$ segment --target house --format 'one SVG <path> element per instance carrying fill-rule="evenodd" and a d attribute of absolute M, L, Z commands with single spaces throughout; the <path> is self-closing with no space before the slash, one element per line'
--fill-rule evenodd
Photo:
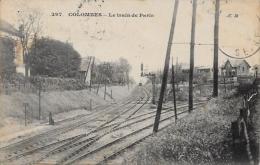
<path fill-rule="evenodd" d="M 14 51 L 15 57 L 14 62 L 16 66 L 16 73 L 20 73 L 24 75 L 25 75 L 26 70 L 25 67 L 25 63 L 23 55 L 23 51 L 22 44 L 21 44 L 19 36 L 20 36 L 19 31 L 9 23 L 3 20 L 1 20 L 0 33 L 0 38 L 7 38 L 12 39 L 12 40 L 14 43 Z M 30 40 L 28 41 L 29 47 L 32 43 L 32 41 Z M 30 75 L 30 68 L 28 68 L 28 78 Z"/>
<path fill-rule="evenodd" d="M 96 58 L 92 56 L 88 56 L 90 57 L 82 58 L 80 68 L 79 74 L 79 78 L 80 80 L 88 85 L 90 85 L 91 81 L 90 83 L 91 79 L 91 75 L 95 59 Z"/>
<path fill-rule="evenodd" d="M 251 69 L 251 74 L 254 76 L 256 76 L 257 73 L 257 77 L 260 77 L 260 64 L 255 64 Z"/>
<path fill-rule="evenodd" d="M 205 66 L 201 66 L 199 67 L 195 67 L 195 74 L 196 74 L 200 75 L 206 79 L 206 81 L 213 80 L 213 69 L 210 67 Z"/>
<path fill-rule="evenodd" d="M 247 61 L 243 59 L 244 60 L 229 60 L 229 59 L 222 65 L 221 70 L 221 75 L 224 77 L 239 77 L 248 76 L 249 74 L 249 70 L 251 66 L 249 65 Z"/>

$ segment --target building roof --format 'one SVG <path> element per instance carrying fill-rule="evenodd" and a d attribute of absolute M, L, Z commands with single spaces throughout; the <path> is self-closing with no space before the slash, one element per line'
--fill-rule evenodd
<path fill-rule="evenodd" d="M 210 66 L 199 66 L 194 68 L 196 68 L 198 70 L 211 69 L 211 67 Z"/>
<path fill-rule="evenodd" d="M 229 59 L 220 67 L 223 68 L 226 66 L 227 62 L 230 62 L 231 66 L 234 67 L 238 67 L 241 63 L 245 62 L 248 66 L 250 68 L 251 67 L 247 61 L 243 59 L 244 60 L 238 59 L 233 59 L 231 60 Z"/>

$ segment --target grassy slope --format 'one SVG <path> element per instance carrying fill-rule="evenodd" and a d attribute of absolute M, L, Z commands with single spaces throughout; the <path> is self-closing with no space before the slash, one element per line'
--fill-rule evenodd
<path fill-rule="evenodd" d="M 49 112 L 51 112 L 54 114 L 67 111 L 74 109 L 89 109 L 89 103 L 90 99 L 95 100 L 92 103 L 93 106 L 100 105 L 108 103 L 109 102 L 104 100 L 95 94 L 90 92 L 86 90 L 80 90 L 78 91 L 63 91 L 43 92 L 42 95 L 41 104 L 42 114 L 43 118 L 47 117 Z M 17 92 L 10 95 L 0 95 L 0 117 L 3 119 L 9 117 L 20 119 L 24 119 L 24 110 L 23 103 L 29 103 L 29 116 L 33 115 L 36 118 L 38 115 L 38 95 L 34 94 L 26 94 Z M 4 121 L 0 122 L 2 124 L 8 124 L 9 118 Z"/>
<path fill-rule="evenodd" d="M 0 145 L 6 141 L 17 137 L 21 137 L 29 133 L 29 134 L 36 133 L 40 130 L 45 129 L 49 126 L 44 124 L 39 125 L 38 116 L 38 94 L 16 92 L 10 95 L 6 95 L 0 91 Z M 70 90 L 68 91 L 62 91 L 42 92 L 42 99 L 41 104 L 42 114 L 43 118 L 47 118 L 50 111 L 54 114 L 54 119 L 63 119 L 81 114 L 92 113 L 89 111 L 89 102 L 92 98 L 92 106 L 104 105 L 112 102 L 112 100 L 107 97 L 107 101 L 103 99 L 103 95 L 96 95 L 96 90 L 91 92 L 87 90 Z M 127 87 L 121 86 L 116 86 L 114 87 L 108 87 L 113 89 L 113 96 L 117 99 L 122 99 L 130 94 L 131 90 L 127 91 Z M 25 127 L 24 124 L 24 110 L 23 103 L 25 102 L 29 103 L 29 122 L 32 122 L 31 117 L 33 114 L 34 118 L 33 124 L 30 124 Z"/>
<path fill-rule="evenodd" d="M 112 95 L 113 99 L 117 100 L 117 101 L 122 99 L 129 95 L 133 90 L 134 88 L 135 87 L 131 86 L 130 85 L 129 90 L 127 86 L 107 86 L 107 93 L 108 95 L 106 97 L 107 100 L 111 100 L 110 96 L 111 94 L 111 89 L 112 91 Z M 104 97 L 104 92 L 105 90 L 103 85 L 102 87 L 100 87 L 98 95 L 102 98 Z M 95 91 L 96 93 L 96 88 Z"/>
<path fill-rule="evenodd" d="M 157 135 L 152 137 L 140 144 L 140 148 L 134 157 L 128 158 L 125 159 L 126 164 L 140 164 L 144 165 L 161 164 L 226 164 L 232 164 L 232 154 L 230 146 L 230 141 L 231 137 L 230 133 L 231 121 L 234 121 L 238 116 L 240 104 L 240 98 L 229 99 L 218 98 L 210 101 L 207 106 L 197 111 L 192 112 L 189 116 L 179 120 L 176 125 L 165 130 Z"/>

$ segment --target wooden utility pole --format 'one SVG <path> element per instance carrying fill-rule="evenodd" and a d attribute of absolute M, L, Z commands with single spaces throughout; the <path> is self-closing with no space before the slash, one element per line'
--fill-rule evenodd
<path fill-rule="evenodd" d="M 99 81 L 98 84 L 97 90 L 96 94 L 98 95 L 99 90 L 101 82 L 101 76 L 99 74 L 98 78 L 99 76 L 98 81 Z"/>
<path fill-rule="evenodd" d="M 105 83 L 104 81 L 105 85 L 104 96 L 104 101 L 106 98 L 106 94 L 107 86 L 108 76 L 110 69 L 109 71 L 110 67 L 109 63 L 105 63 L 103 64 L 104 68 L 104 71 L 106 75 L 104 76 L 103 76 Z"/>
<path fill-rule="evenodd" d="M 219 16 L 220 0 L 215 0 L 215 16 L 214 33 L 214 52 L 213 69 L 213 97 L 217 97 L 218 95 L 218 55 L 219 39 Z"/>
<path fill-rule="evenodd" d="M 105 79 L 105 83 L 104 96 L 104 100 L 106 100 L 106 89 L 107 83 L 106 85 L 106 81 Z"/>
<path fill-rule="evenodd" d="M 39 110 L 39 114 L 38 119 L 41 120 L 41 93 L 42 87 L 40 79 L 39 81 L 39 91 L 38 96 Z"/>
<path fill-rule="evenodd" d="M 193 80 L 194 64 L 194 55 L 195 39 L 195 35 L 196 19 L 196 14 L 197 4 L 197 0 L 193 0 L 193 5 L 192 18 L 191 35 L 190 52 L 190 64 L 189 81 L 189 112 L 191 112 L 193 108 Z"/>
<path fill-rule="evenodd" d="M 177 112 L 176 103 L 176 99 L 175 84 L 175 78 L 174 71 L 173 58 L 172 59 L 172 84 L 173 96 L 174 106 L 175 120 L 176 123 L 177 119 Z"/>
<path fill-rule="evenodd" d="M 141 76 L 142 78 L 144 74 L 143 71 L 143 63 L 141 63 Z"/>
<path fill-rule="evenodd" d="M 226 73 L 224 71 L 223 75 L 224 81 L 224 88 L 226 94 L 226 84 L 225 75 Z"/>
<path fill-rule="evenodd" d="M 27 125 L 27 108 L 29 104 L 27 103 L 23 103 L 24 107 L 24 115 L 25 113 L 24 118 L 24 123 L 26 127 Z"/>
<path fill-rule="evenodd" d="M 155 86 L 156 76 L 155 74 L 152 74 L 152 94 L 153 92 L 152 99 L 152 104 L 156 104 L 156 103 L 155 99 L 156 100 L 155 96 L 156 98 L 155 90 L 156 90 Z"/>
<path fill-rule="evenodd" d="M 258 73 L 258 67 L 255 67 L 255 79 L 257 79 Z"/>
<path fill-rule="evenodd" d="M 126 74 L 127 78 L 127 82 L 128 90 L 129 92 L 129 72 L 127 70 Z"/>
<path fill-rule="evenodd" d="M 178 66 L 179 68 L 178 63 L 178 55 L 176 59 L 176 63 L 175 76 L 175 81 L 177 89 L 178 91 L 178 81 L 180 81 L 178 78 Z"/>
<path fill-rule="evenodd" d="M 94 66 L 95 58 L 96 57 L 93 57 L 92 64 L 91 64 L 90 77 L 90 90 L 91 92 L 92 84 L 92 75 Z"/>
<path fill-rule="evenodd" d="M 67 64 L 66 65 L 67 69 L 66 67 L 67 70 L 67 74 L 66 72 L 67 77 L 69 77 L 69 54 L 67 54 L 66 59 Z"/>
<path fill-rule="evenodd" d="M 169 39 L 168 42 L 167 50 L 165 60 L 164 70 L 163 75 L 161 88 L 159 100 L 157 108 L 153 130 L 153 131 L 155 134 L 158 130 L 160 118 L 161 113 L 162 105 L 165 89 L 165 88 L 167 85 L 167 81 L 169 66 L 170 57 L 171 51 L 172 43 L 174 32 L 176 20 L 178 7 L 179 1 L 180 0 L 175 0 L 173 15 L 172 20 L 171 26 Z"/>

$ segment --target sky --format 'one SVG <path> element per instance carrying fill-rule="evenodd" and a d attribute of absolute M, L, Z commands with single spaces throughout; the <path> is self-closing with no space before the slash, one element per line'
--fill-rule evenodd
<path fill-rule="evenodd" d="M 90 56 L 94 56 L 102 61 L 115 61 L 120 57 L 126 58 L 132 66 L 132 71 L 130 74 L 137 80 L 140 74 L 140 64 L 143 63 L 147 71 L 163 70 L 165 56 L 168 42 L 170 27 L 173 12 L 174 0 L 86 0 L 83 4 L 83 0 L 0 0 L 0 18 L 8 22 L 17 28 L 19 17 L 24 13 L 35 11 L 41 13 L 42 30 L 41 35 L 50 37 L 58 40 L 70 42 L 82 57 Z M 260 40 L 258 36 L 260 36 L 260 0 L 221 0 L 220 7 L 220 27 L 219 42 L 220 48 L 233 55 L 239 52 L 242 56 L 244 49 L 249 54 L 260 46 L 254 43 Z M 195 42 L 207 45 L 197 45 L 195 48 L 195 66 L 213 66 L 213 52 L 214 8 L 214 0 L 198 0 L 198 4 L 196 20 L 196 27 Z M 175 64 L 178 58 L 178 63 L 189 63 L 189 44 L 190 40 L 192 5 L 191 0 L 180 0 L 173 42 L 171 55 Z M 78 16 L 68 16 L 68 13 L 76 12 L 77 10 L 81 13 L 98 12 L 105 16 L 100 17 Z M 107 15 L 118 14 L 149 14 L 154 15 L 151 17 L 110 17 Z M 251 65 L 260 64 L 260 52 L 252 57 L 247 59 Z M 223 63 L 226 57 L 219 51 L 219 65 Z M 62 13 L 62 16 L 50 16 L 54 12 Z M 81 3 L 82 8 L 78 8 Z"/>

